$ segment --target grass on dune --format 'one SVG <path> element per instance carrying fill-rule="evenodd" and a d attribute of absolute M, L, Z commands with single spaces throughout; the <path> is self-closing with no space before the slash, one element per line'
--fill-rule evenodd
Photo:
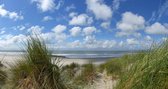
<path fill-rule="evenodd" d="M 138 54 L 133 57 L 137 60 L 134 64 L 133 62 L 132 66 L 127 70 L 129 71 L 124 72 L 124 73 L 121 77 L 116 87 L 116 89 L 168 89 L 168 41 L 165 41 L 164 43 L 159 46 L 154 48 L 155 49 L 150 50 L 146 53 L 144 53 L 144 56 L 140 58 L 142 59 L 137 59 L 135 58 L 139 58 Z"/>
<path fill-rule="evenodd" d="M 59 62 L 58 59 L 55 59 L 55 60 L 51 58 L 51 52 L 49 52 L 43 40 L 37 37 L 30 37 L 27 42 L 26 47 L 27 47 L 26 52 L 26 54 L 23 59 L 17 62 L 16 65 L 12 66 L 11 70 L 12 76 L 10 80 L 10 83 L 13 85 L 12 88 L 17 89 L 54 89 L 68 89 L 68 87 L 64 82 L 62 79 L 61 72 L 61 70 L 59 66 Z"/>
<path fill-rule="evenodd" d="M 71 63 L 70 65 L 66 65 L 62 67 L 62 69 L 65 74 L 67 78 L 72 79 L 76 76 L 76 74 L 79 70 L 80 69 L 80 65 L 76 63 Z"/>
<path fill-rule="evenodd" d="M 132 64 L 136 62 L 137 60 L 141 60 L 143 57 L 145 53 L 146 52 L 141 52 L 137 54 L 133 54 L 125 55 L 124 56 L 120 58 L 116 58 L 109 60 L 108 61 L 104 63 L 99 66 L 99 71 L 102 72 L 106 71 L 107 73 L 107 75 L 112 76 L 114 80 L 115 79 L 118 79 L 121 75 L 121 74 L 125 72 L 130 68 Z"/>
<path fill-rule="evenodd" d="M 0 89 L 1 89 L 2 86 L 6 84 L 5 83 L 7 79 L 7 77 L 6 79 L 7 75 L 6 72 L 1 69 L 1 66 L 0 69 Z"/>
<path fill-rule="evenodd" d="M 74 84 L 78 85 L 78 87 L 77 89 L 79 89 L 79 86 L 80 87 L 82 87 L 86 86 L 90 84 L 93 84 L 96 79 L 97 76 L 95 64 L 94 66 L 92 63 L 87 63 L 89 64 L 85 64 L 81 66 L 81 71 L 79 75 L 75 78 L 74 83 Z M 80 89 L 83 89 L 81 88 Z"/>

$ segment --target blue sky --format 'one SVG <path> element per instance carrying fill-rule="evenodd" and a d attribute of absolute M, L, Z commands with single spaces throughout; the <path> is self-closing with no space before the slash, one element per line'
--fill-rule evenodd
<path fill-rule="evenodd" d="M 0 3 L 0 48 L 4 50 L 13 50 L 19 49 L 23 42 L 27 39 L 27 35 L 36 33 L 41 36 L 45 39 L 48 46 L 52 49 L 93 49 L 124 50 L 130 50 L 145 49 L 149 47 L 153 42 L 160 42 L 166 39 L 168 32 L 168 0 L 1 0 Z"/>

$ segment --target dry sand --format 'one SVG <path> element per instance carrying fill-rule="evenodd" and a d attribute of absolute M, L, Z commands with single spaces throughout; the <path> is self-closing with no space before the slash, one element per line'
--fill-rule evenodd
<path fill-rule="evenodd" d="M 82 64 L 86 64 L 90 62 L 91 62 L 96 65 L 98 65 L 105 62 L 106 61 L 101 60 L 103 61 L 98 61 L 91 59 L 74 59 L 64 58 L 59 59 L 62 60 L 59 62 L 63 65 L 67 65 L 72 63 L 76 63 L 82 65 Z M 2 63 L 3 64 L 7 67 L 9 67 L 9 65 L 14 64 L 16 63 L 14 62 L 17 62 L 19 60 L 24 59 L 23 56 L 24 55 L 0 55 L 0 60 Z M 52 58 L 55 59 L 55 57 Z"/>

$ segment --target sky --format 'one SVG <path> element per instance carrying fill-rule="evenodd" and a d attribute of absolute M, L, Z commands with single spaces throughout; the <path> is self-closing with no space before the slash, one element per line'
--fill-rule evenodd
<path fill-rule="evenodd" d="M 160 43 L 166 39 L 168 32 L 168 0 L 0 0 L 0 50 L 18 50 L 22 48 L 22 45 L 26 40 L 30 34 L 32 35 L 37 34 L 43 38 L 50 49 L 57 49 L 80 50 L 135 50 L 148 49 L 152 44 L 156 43 Z"/>

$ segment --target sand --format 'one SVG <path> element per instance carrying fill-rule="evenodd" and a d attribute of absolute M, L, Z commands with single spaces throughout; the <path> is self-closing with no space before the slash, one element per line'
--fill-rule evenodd
<path fill-rule="evenodd" d="M 86 64 L 90 62 L 94 63 L 92 64 L 98 65 L 103 63 L 106 61 L 101 60 L 103 61 L 98 61 L 91 59 L 76 59 L 64 58 L 60 58 L 60 64 L 63 65 L 67 65 L 72 63 L 76 63 L 81 65 Z M 23 60 L 24 60 L 23 55 L 0 55 L 0 60 L 2 63 L 3 64 L 7 67 L 9 67 L 11 65 L 16 63 L 17 61 L 22 59 Z M 52 58 L 55 59 L 55 57 Z"/>

